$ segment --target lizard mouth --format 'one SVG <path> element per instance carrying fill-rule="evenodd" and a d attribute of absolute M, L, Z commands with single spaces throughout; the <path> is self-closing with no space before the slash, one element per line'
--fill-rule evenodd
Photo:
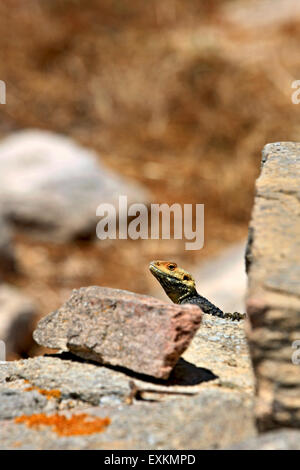
<path fill-rule="evenodd" d="M 158 268 L 157 267 L 154 263 L 155 262 L 151 262 L 149 265 L 149 269 L 151 272 L 151 273 L 155 275 L 156 274 L 162 274 L 160 269 Z"/>
<path fill-rule="evenodd" d="M 158 280 L 167 278 L 168 277 L 169 277 L 166 273 L 162 272 L 155 264 L 155 262 L 151 262 L 149 265 L 149 269 L 150 271 Z"/>
<path fill-rule="evenodd" d="M 155 265 L 155 262 L 151 262 L 149 265 L 149 269 L 150 271 L 154 276 L 156 278 L 163 284 L 167 283 L 165 282 L 171 282 L 171 284 L 174 280 L 174 278 L 161 270 Z"/>

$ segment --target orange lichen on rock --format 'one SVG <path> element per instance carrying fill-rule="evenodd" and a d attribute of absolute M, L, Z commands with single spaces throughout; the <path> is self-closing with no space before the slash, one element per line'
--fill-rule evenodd
<path fill-rule="evenodd" d="M 55 390 L 57 389 L 50 390 L 38 389 L 38 390 L 41 394 L 46 396 L 49 400 L 51 398 L 55 398 L 59 399 L 61 397 L 61 393 L 60 390 Z"/>
<path fill-rule="evenodd" d="M 69 418 L 63 415 L 56 414 L 52 415 L 48 415 L 42 413 L 38 414 L 30 415 L 25 415 L 15 418 L 15 423 L 24 423 L 29 427 L 51 426 L 56 433 L 61 436 L 66 436 L 90 434 L 102 432 L 110 423 L 110 418 L 106 417 L 105 418 L 93 417 L 84 413 L 75 415 L 73 415 Z"/>
<path fill-rule="evenodd" d="M 61 396 L 61 391 L 56 389 L 50 390 L 41 389 L 35 386 L 30 386 L 25 389 L 25 391 L 30 391 L 35 390 L 48 398 L 46 399 L 54 398 L 59 399 Z M 30 382 L 26 381 L 24 382 L 28 383 Z"/>

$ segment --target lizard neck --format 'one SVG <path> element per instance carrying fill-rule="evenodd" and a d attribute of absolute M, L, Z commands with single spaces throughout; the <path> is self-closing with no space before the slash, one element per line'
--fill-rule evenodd
<path fill-rule="evenodd" d="M 200 297 L 200 296 L 196 290 L 197 289 L 194 289 L 190 291 L 185 293 L 177 299 L 177 303 L 179 304 L 184 303 L 188 303 L 188 300 L 192 298 L 195 298 Z"/>

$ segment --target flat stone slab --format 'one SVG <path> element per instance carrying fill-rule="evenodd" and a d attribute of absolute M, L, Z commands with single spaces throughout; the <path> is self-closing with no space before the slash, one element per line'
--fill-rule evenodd
<path fill-rule="evenodd" d="M 32 414 L 40 411 L 42 406 L 44 412 L 48 410 L 49 401 L 41 394 L 36 394 L 38 390 L 55 390 L 59 392 L 59 396 L 52 403 L 52 410 L 76 407 L 78 403 L 96 406 L 102 404 L 102 400 L 118 404 L 130 395 L 129 378 L 123 373 L 111 370 L 107 368 L 77 361 L 65 359 L 60 354 L 56 357 L 37 357 L 24 360 L 8 362 L 0 367 L 0 419 L 10 418 L 24 414 Z M 8 401 L 8 390 L 14 393 L 15 397 L 11 396 L 10 401 L 13 405 L 10 412 L 7 405 Z M 40 399 L 39 402 L 34 401 L 37 395 Z"/>
<path fill-rule="evenodd" d="M 48 427 L 40 427 L 40 429 L 29 428 L 23 424 L 18 424 L 11 420 L 0 421 L 0 449 L 109 449 L 113 450 L 118 449 L 212 449 L 224 448 L 239 441 L 255 436 L 256 432 L 253 424 L 252 411 L 246 398 L 236 393 L 230 393 L 220 390 L 205 390 L 195 397 L 177 399 L 161 403 L 141 403 L 133 407 L 126 405 L 115 407 L 104 406 L 84 409 L 80 411 L 95 416 L 111 418 L 111 423 L 104 432 L 80 436 L 60 437 Z M 71 416 L 69 411 L 66 416 Z"/>
<path fill-rule="evenodd" d="M 256 435 L 253 419 L 252 398 L 249 394 L 220 386 L 214 387 L 211 381 L 186 386 L 175 380 L 175 385 L 149 382 L 145 378 L 131 377 L 124 372 L 74 359 L 65 359 L 63 355 L 52 357 L 37 357 L 30 359 L 9 362 L 0 366 L 0 449 L 173 449 L 224 448 Z M 25 414 L 30 416 L 38 413 L 50 415 L 58 413 L 68 416 L 78 413 L 110 418 L 111 423 L 103 433 L 65 437 L 58 436 L 49 426 L 41 426 L 37 428 L 29 428 L 24 424 L 15 423 L 14 418 Z M 137 399 L 129 400 L 131 392 L 130 383 L 132 379 L 138 389 L 149 390 Z"/>
<path fill-rule="evenodd" d="M 202 313 L 198 306 L 188 305 L 177 305 L 165 303 L 153 298 L 125 291 L 95 286 L 74 290 L 69 300 L 59 309 L 43 318 L 39 323 L 33 335 L 36 342 L 46 347 L 69 351 L 83 358 L 110 365 L 124 367 L 136 372 L 158 378 L 167 379 L 178 360 L 190 343 L 200 325 Z"/>

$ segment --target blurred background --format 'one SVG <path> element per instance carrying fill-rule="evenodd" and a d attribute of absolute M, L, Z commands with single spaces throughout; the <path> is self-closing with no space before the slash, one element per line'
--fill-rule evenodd
<path fill-rule="evenodd" d="M 300 3 L 296 0 L 147 0 L 3 0 L 0 4 L 0 79 L 6 83 L 6 104 L 0 104 L 0 205 L 3 215 L 0 230 L 2 240 L 0 302 L 0 337 L 9 344 L 9 359 L 38 353 L 31 339 L 32 326 L 39 317 L 52 311 L 68 298 L 73 288 L 89 285 L 102 285 L 165 297 L 147 270 L 151 259 L 170 259 L 191 270 L 198 281 L 199 292 L 208 296 L 223 288 L 216 277 L 225 280 L 227 293 L 236 285 L 240 297 L 232 305 L 239 308 L 245 282 L 242 257 L 254 195 L 254 184 L 260 170 L 261 150 L 266 143 L 278 141 L 300 141 L 299 107 L 291 102 L 292 82 L 300 78 L 299 46 L 300 36 Z M 84 159 L 82 147 L 95 156 L 107 188 L 105 200 L 109 200 L 109 177 L 115 186 L 126 187 L 140 202 L 205 204 L 205 245 L 201 251 L 186 251 L 182 241 L 140 240 L 98 241 L 83 227 L 58 236 L 47 218 L 52 214 L 68 224 L 74 194 L 62 178 L 82 170 L 76 158 Z M 34 158 L 39 154 L 39 148 L 54 161 L 49 171 L 45 162 L 35 170 Z M 55 214 L 55 184 L 67 203 Z M 24 130 L 49 131 L 53 134 L 32 133 L 18 140 L 15 133 Z M 33 207 L 45 194 L 51 206 L 41 205 L 38 215 Z M 64 162 L 63 145 L 67 145 L 68 162 Z M 72 140 L 60 142 L 59 134 Z M 77 203 L 86 196 L 76 193 Z M 30 195 L 30 203 L 23 202 Z"/>

